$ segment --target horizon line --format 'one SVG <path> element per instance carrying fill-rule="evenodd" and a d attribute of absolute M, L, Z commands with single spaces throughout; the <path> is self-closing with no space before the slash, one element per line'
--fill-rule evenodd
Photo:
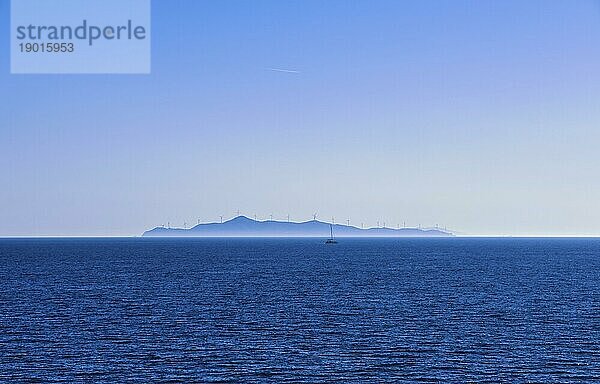
<path fill-rule="evenodd" d="M 184 239 L 230 239 L 234 238 L 245 239 L 249 239 L 253 238 L 258 239 L 321 239 L 328 236 L 157 236 L 147 237 L 140 235 L 39 235 L 35 236 L 29 235 L 18 235 L 14 236 L 0 236 L 0 240 L 21 239 L 171 239 L 175 238 Z M 579 239 L 600 239 L 600 235 L 538 235 L 459 235 L 444 237 L 409 236 L 335 236 L 346 239 L 450 239 L 461 238 L 465 239 L 474 238 L 504 239 L 508 238 L 523 239 Z"/>

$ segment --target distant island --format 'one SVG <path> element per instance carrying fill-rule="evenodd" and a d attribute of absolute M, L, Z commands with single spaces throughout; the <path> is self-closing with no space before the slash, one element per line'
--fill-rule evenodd
<path fill-rule="evenodd" d="M 222 223 L 213 223 L 199 224 L 189 229 L 160 227 L 144 232 L 143 237 L 329 237 L 331 224 L 315 220 L 304 222 L 292 222 L 268 220 L 264 221 L 257 221 L 244 216 L 239 216 Z M 443 237 L 454 236 L 451 232 L 439 229 L 401 228 L 396 229 L 384 227 L 370 228 L 363 229 L 348 225 L 333 224 L 333 232 L 335 237 Z"/>

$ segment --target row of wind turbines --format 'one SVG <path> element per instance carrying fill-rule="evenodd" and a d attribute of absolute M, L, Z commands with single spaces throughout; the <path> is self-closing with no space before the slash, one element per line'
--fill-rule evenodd
<path fill-rule="evenodd" d="M 438 230 L 442 230 L 446 231 L 448 227 L 437 224 L 433 227 L 424 227 L 419 223 L 418 226 L 412 228 L 425 229 L 430 228 L 434 228 Z M 391 229 L 395 229 L 392 227 L 388 227 L 386 221 L 378 220 L 374 228 Z M 406 221 L 403 221 L 402 226 L 398 223 L 395 228 L 397 229 L 404 228 L 411 228 L 406 225 Z M 176 227 L 172 227 L 170 222 L 167 222 L 167 224 L 162 224 L 161 227 L 170 229 Z M 257 216 L 257 213 L 252 216 L 255 221 L 261 221 L 261 217 Z M 219 215 L 219 221 L 221 224 L 224 223 L 224 215 Z M 312 216 L 312 220 L 316 221 L 318 217 L 318 213 L 314 213 Z M 334 216 L 329 223 L 333 225 L 337 224 Z M 346 220 L 346 226 L 351 226 L 351 221 L 348 217 Z M 236 217 L 240 217 L 242 215 L 240 210 L 236 210 Z M 288 213 L 285 220 L 289 223 L 291 222 L 291 218 Z M 183 229 L 189 229 L 187 222 L 183 222 Z M 270 213 L 268 221 L 274 221 L 274 216 Z M 197 220 L 197 226 L 203 223 L 199 217 Z M 365 225 L 362 221 L 359 228 L 365 229 Z"/>

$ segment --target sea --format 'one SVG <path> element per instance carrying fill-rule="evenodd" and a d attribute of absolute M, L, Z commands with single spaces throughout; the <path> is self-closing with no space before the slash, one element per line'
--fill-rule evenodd
<path fill-rule="evenodd" d="M 450 238 L 340 239 L 337 245 L 325 245 L 323 239 L 184 239 L 124 238 L 116 239 L 0 239 L 0 383 L 292 383 L 589 383 L 600 382 L 600 240 L 579 238 Z"/>

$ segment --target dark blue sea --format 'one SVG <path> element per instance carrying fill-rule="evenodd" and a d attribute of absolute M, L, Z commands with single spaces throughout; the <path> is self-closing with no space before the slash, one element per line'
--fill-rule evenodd
<path fill-rule="evenodd" d="M 141 382 L 244 382 L 292 382 L 557 383 L 600 382 L 600 239 L 431 239 L 341 240 L 339 244 L 326 247 L 321 239 L 139 239 L 0 239 L 0 382 Z"/>

